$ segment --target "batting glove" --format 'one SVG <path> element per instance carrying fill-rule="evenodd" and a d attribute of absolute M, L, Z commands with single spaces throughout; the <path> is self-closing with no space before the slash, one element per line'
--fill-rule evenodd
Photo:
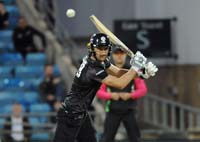
<path fill-rule="evenodd" d="M 143 72 L 139 72 L 138 75 L 143 78 L 146 79 L 147 79 L 152 76 L 156 76 L 155 75 L 158 70 L 158 69 L 152 62 L 148 62 L 145 66 L 145 69 L 144 67 Z"/>
<path fill-rule="evenodd" d="M 131 68 L 137 72 L 137 73 L 141 73 L 143 68 L 145 68 L 146 63 L 147 59 L 148 58 L 144 57 L 144 55 L 139 51 L 137 51 L 135 55 L 131 58 L 130 62 Z"/>

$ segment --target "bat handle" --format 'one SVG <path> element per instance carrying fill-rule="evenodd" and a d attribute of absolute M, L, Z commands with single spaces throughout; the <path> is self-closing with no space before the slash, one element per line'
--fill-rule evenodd
<path fill-rule="evenodd" d="M 127 53 L 128 56 L 132 58 L 134 55 L 134 53 L 130 50 L 128 50 Z"/>

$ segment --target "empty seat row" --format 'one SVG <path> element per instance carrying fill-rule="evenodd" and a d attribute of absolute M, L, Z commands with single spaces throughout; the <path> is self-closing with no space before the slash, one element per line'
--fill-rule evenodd
<path fill-rule="evenodd" d="M 12 76 L 13 68 L 14 67 L 4 66 L 6 67 L 1 67 L 0 70 L 0 78 L 10 78 L 14 76 Z"/>
<path fill-rule="evenodd" d="M 0 0 L 6 5 L 12 5 L 16 3 L 16 0 Z"/>
<path fill-rule="evenodd" d="M 42 78 L 44 73 L 43 74 L 44 70 L 44 66 L 17 66 L 15 69 L 15 76 L 19 78 L 35 78 L 33 77 L 38 78 Z"/>
<path fill-rule="evenodd" d="M 20 15 L 19 9 L 15 6 L 13 5 L 6 5 L 5 8 L 9 13 L 9 16 L 12 17 L 19 17 Z"/>
<path fill-rule="evenodd" d="M 39 94 L 36 92 L 10 92 L 6 91 L 8 92 L 0 92 L 0 102 L 1 106 L 7 105 L 7 107 L 14 103 L 15 102 L 19 102 L 25 105 L 26 106 L 30 106 L 28 105 L 38 103 L 39 99 Z M 8 110 L 10 109 L 5 108 L 4 107 L 2 111 L 0 107 L 0 110 L 1 112 L 8 113 L 7 109 Z"/>
<path fill-rule="evenodd" d="M 10 79 L 1 79 L 0 82 L 0 91 L 37 91 L 38 89 L 38 85 L 40 84 L 41 80 L 41 78 L 31 79 L 23 79 L 14 78 Z"/>
<path fill-rule="evenodd" d="M 22 54 L 16 53 L 3 53 L 5 54 L 1 54 L 0 59 L 0 64 L 3 65 L 22 65 L 24 64 L 23 59 L 21 55 Z M 27 55 L 27 63 L 25 64 L 30 65 L 44 65 L 46 60 L 46 55 L 43 53 L 31 53 Z"/>
<path fill-rule="evenodd" d="M 25 108 L 27 107 L 22 105 L 22 112 L 26 112 L 27 110 L 31 113 L 40 113 L 51 112 L 51 107 L 46 103 L 34 103 L 30 105 L 29 108 Z M 0 109 L 0 110 L 2 114 L 8 114 L 12 113 L 12 105 L 10 104 L 9 104 L 2 106 Z M 27 92 L 26 94 L 30 95 L 34 93 L 32 92 Z M 35 118 L 38 116 L 33 117 Z"/>
<path fill-rule="evenodd" d="M 8 43 L 0 42 L 0 53 L 10 52 L 14 52 L 15 51 L 14 47 L 12 43 Z"/>
<path fill-rule="evenodd" d="M 8 43 L 12 41 L 12 37 L 13 31 L 11 30 L 4 30 L 0 31 L 0 36 L 1 42 L 3 42 Z"/>
<path fill-rule="evenodd" d="M 0 68 L 0 79 L 12 79 L 13 77 L 18 78 L 24 79 L 29 78 L 43 78 L 44 76 L 44 67 L 42 66 L 18 66 L 16 67 L 4 66 Z M 54 71 L 53 69 L 54 76 L 59 76 L 60 74 L 60 70 L 59 72 L 58 66 L 54 66 Z"/>

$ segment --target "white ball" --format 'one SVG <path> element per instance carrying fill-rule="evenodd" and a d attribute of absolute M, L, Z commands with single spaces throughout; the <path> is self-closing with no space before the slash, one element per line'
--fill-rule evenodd
<path fill-rule="evenodd" d="M 74 17 L 76 13 L 74 9 L 68 9 L 66 12 L 67 17 L 72 18 Z"/>

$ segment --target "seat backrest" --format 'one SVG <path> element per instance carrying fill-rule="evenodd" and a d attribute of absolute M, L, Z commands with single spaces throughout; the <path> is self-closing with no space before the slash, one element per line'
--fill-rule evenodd
<path fill-rule="evenodd" d="M 51 110 L 50 106 L 46 103 L 41 103 L 37 104 L 34 104 L 30 106 L 30 112 L 50 112 Z"/>
<path fill-rule="evenodd" d="M 0 31 L 0 37 L 1 41 L 3 41 L 7 43 L 11 42 L 12 40 L 12 35 L 13 31 L 11 30 L 2 30 L 4 31 Z"/>
<path fill-rule="evenodd" d="M 23 82 L 19 79 L 3 79 L 5 80 L 0 80 L 0 90 L 5 90 L 3 91 L 9 90 L 13 90 L 13 91 L 24 89 L 22 88 L 23 86 Z"/>
<path fill-rule="evenodd" d="M 46 57 L 44 53 L 31 53 L 27 55 L 27 65 L 44 65 L 46 60 Z"/>
<path fill-rule="evenodd" d="M 0 64 L 7 65 L 22 65 L 23 64 L 23 60 L 21 55 L 18 53 L 5 53 L 1 55 L 0 58 Z"/>
<path fill-rule="evenodd" d="M 11 78 L 12 76 L 12 74 L 13 68 L 8 66 L 2 66 L 0 69 L 0 78 Z"/>
<path fill-rule="evenodd" d="M 43 76 L 43 68 L 45 67 L 41 66 L 17 66 L 16 69 L 16 77 L 19 78 L 25 78 L 29 77 L 34 78 L 34 77 L 38 78 Z"/>
<path fill-rule="evenodd" d="M 39 100 L 39 94 L 36 92 L 25 92 L 23 96 L 24 101 L 29 104 L 33 104 L 38 102 Z"/>
<path fill-rule="evenodd" d="M 19 17 L 20 15 L 19 9 L 15 6 L 13 5 L 9 5 L 5 7 L 6 9 L 9 13 L 11 17 L 15 17 L 15 16 Z"/>

